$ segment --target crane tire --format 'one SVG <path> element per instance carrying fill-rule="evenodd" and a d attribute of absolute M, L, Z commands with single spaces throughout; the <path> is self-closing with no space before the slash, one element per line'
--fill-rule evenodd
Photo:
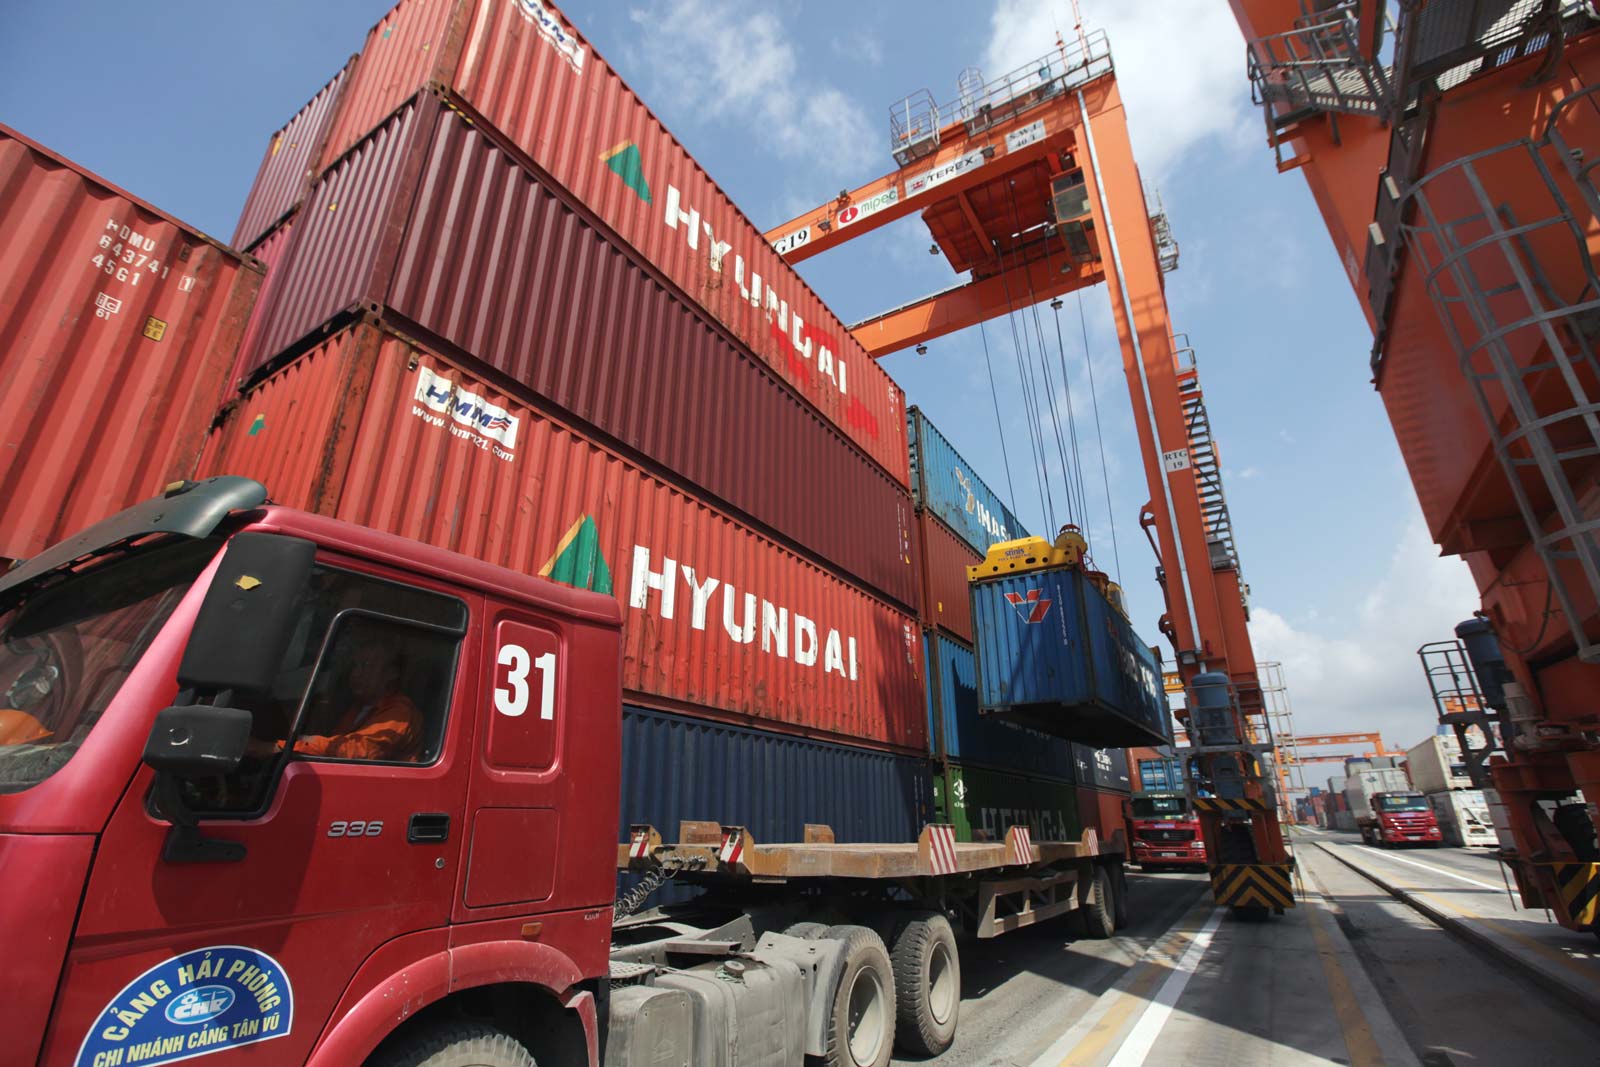
<path fill-rule="evenodd" d="M 895 932 L 890 950 L 897 1010 L 896 1045 L 902 1051 L 919 1056 L 935 1056 L 949 1048 L 956 1033 L 961 995 L 959 955 L 954 932 L 948 919 L 935 911 L 911 913 Z"/>
<path fill-rule="evenodd" d="M 896 1018 L 894 972 L 888 953 L 879 935 L 869 927 L 850 925 L 829 927 L 824 937 L 844 942 L 843 964 L 831 1001 L 826 1027 L 824 1067 L 888 1067 L 893 1050 Z"/>
<path fill-rule="evenodd" d="M 798 921 L 781 930 L 784 935 L 798 938 L 804 940 L 814 940 L 826 936 L 829 928 L 827 924 L 809 921 Z"/>
<path fill-rule="evenodd" d="M 1081 913 L 1084 931 L 1089 938 L 1099 940 L 1109 939 L 1115 934 L 1115 901 L 1110 876 L 1105 867 L 1096 865 L 1087 896 L 1081 900 L 1077 910 Z"/>
<path fill-rule="evenodd" d="M 428 1026 L 383 1049 L 367 1060 L 366 1067 L 537 1067 L 535 1060 L 527 1048 L 507 1033 L 491 1026 L 468 1022 L 449 1022 Z"/>

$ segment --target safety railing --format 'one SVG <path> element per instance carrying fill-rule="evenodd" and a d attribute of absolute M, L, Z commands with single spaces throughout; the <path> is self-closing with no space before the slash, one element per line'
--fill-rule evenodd
<path fill-rule="evenodd" d="M 1567 130 L 1577 108 L 1596 104 L 1598 85 L 1562 100 L 1537 139 L 1523 139 L 1457 159 L 1420 179 L 1406 197 L 1414 211 L 1402 228 L 1413 265 L 1419 270 L 1472 392 L 1530 540 L 1550 579 L 1551 608 L 1560 610 L 1583 661 L 1600 662 L 1600 647 L 1582 624 L 1588 606 L 1600 601 L 1600 504 L 1588 487 L 1600 465 L 1600 363 L 1593 344 L 1600 333 L 1600 278 L 1596 274 L 1591 236 L 1600 230 L 1600 198 L 1591 179 L 1599 143 L 1574 144 Z"/>

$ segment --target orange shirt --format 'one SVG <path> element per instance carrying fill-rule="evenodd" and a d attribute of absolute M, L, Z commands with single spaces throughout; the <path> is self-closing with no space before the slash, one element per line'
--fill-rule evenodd
<path fill-rule="evenodd" d="M 305 735 L 295 742 L 295 751 L 302 754 L 345 759 L 402 761 L 417 759 L 422 741 L 422 722 L 420 714 L 410 699 L 401 693 L 395 692 L 383 696 L 371 706 L 353 706 L 343 714 L 327 736 Z"/>

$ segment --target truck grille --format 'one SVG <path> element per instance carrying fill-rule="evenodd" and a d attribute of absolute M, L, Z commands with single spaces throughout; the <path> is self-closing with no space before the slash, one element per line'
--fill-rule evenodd
<path fill-rule="evenodd" d="M 1140 831 L 1140 836 L 1147 841 L 1168 842 L 1186 842 L 1193 841 L 1195 837 L 1195 832 L 1191 830 L 1167 829 L 1148 829 Z"/>

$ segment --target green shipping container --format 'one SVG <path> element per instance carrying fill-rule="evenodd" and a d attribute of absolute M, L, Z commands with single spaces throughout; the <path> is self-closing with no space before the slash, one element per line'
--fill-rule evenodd
<path fill-rule="evenodd" d="M 1082 830 L 1073 783 L 1013 774 L 988 769 L 950 764 L 946 773 L 934 775 L 934 802 L 938 820 L 955 825 L 958 841 L 1002 840 L 1011 825 L 1027 825 L 1034 841 L 1077 841 Z"/>

